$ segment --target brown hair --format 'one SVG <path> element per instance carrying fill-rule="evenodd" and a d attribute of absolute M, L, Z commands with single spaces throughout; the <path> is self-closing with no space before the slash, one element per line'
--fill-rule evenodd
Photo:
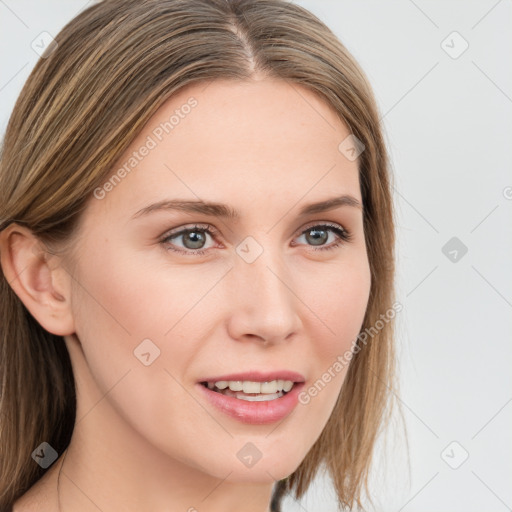
<path fill-rule="evenodd" d="M 306 87 L 327 102 L 365 147 L 359 158 L 359 176 L 364 209 L 364 228 L 372 280 L 363 329 L 372 328 L 394 301 L 394 227 L 388 159 L 374 97 L 365 75 L 337 37 L 317 17 L 296 4 L 282 0 L 105 0 L 89 7 L 68 23 L 56 37 L 57 46 L 39 59 L 22 90 L 9 121 L 1 150 L 0 171 L 0 231 L 13 222 L 27 227 L 49 248 L 71 241 L 80 215 L 94 190 L 109 176 L 111 167 L 165 100 L 188 84 L 219 79 L 249 80 L 256 74 L 280 79 Z M 6 510 L 45 473 L 31 458 L 32 451 L 45 440 L 61 453 L 69 443 L 74 426 L 76 406 L 74 377 L 63 338 L 49 333 L 37 323 L 2 275 L 0 279 L 0 510 Z M 275 484 L 271 510 L 279 512 L 282 495 L 293 490 L 297 499 L 304 494 L 323 463 L 327 467 L 341 506 L 361 505 L 363 486 L 368 495 L 368 474 L 375 441 L 390 412 L 394 371 L 393 322 L 389 322 L 368 342 L 358 343 L 334 410 L 324 430 L 294 473 Z"/>

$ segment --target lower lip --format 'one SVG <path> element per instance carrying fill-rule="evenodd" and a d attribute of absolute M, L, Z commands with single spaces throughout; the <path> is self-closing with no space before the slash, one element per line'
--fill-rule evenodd
<path fill-rule="evenodd" d="M 281 420 L 291 413 L 298 403 L 298 396 L 305 383 L 295 383 L 292 389 L 284 395 L 282 397 L 268 401 L 248 401 L 224 395 L 214 391 L 199 383 L 198 384 L 208 401 L 222 412 L 244 423 L 253 424 L 270 424 Z"/>

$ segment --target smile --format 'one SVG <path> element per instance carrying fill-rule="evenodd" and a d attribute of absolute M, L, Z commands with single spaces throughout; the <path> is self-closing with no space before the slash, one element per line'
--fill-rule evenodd
<path fill-rule="evenodd" d="M 282 420 L 292 412 L 298 403 L 298 395 L 306 383 L 302 382 L 284 381 L 277 380 L 264 382 L 248 381 L 203 381 L 197 384 L 202 395 L 208 404 L 218 411 L 242 423 L 255 424 L 268 424 Z"/>
<path fill-rule="evenodd" d="M 201 384 L 209 389 L 226 396 L 234 397 L 241 400 L 252 401 L 267 401 L 274 400 L 283 396 L 292 389 L 294 382 L 287 380 L 275 380 L 267 382 L 247 381 L 228 381 L 202 382 Z"/>

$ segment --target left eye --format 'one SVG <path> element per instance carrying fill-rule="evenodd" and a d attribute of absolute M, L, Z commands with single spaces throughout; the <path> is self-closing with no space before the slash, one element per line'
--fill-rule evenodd
<path fill-rule="evenodd" d="M 217 231 L 208 226 L 206 227 L 195 225 L 195 226 L 172 233 L 166 235 L 160 242 L 167 248 L 175 252 L 188 255 L 201 255 L 205 253 L 207 249 L 203 249 L 207 236 L 212 237 L 217 234 Z M 344 228 L 338 225 L 323 224 L 311 226 L 302 231 L 298 238 L 304 236 L 307 241 L 311 242 L 313 246 L 319 246 L 318 248 L 312 247 L 314 251 L 323 250 L 328 250 L 336 248 L 344 242 L 348 242 L 351 238 L 351 234 Z M 169 241 L 182 238 L 183 246 L 185 250 L 177 248 L 175 244 Z M 330 234 L 334 236 L 334 238 L 329 245 L 325 246 Z"/>
<path fill-rule="evenodd" d="M 339 246 L 342 241 L 348 241 L 350 237 L 349 233 L 342 227 L 335 225 L 319 225 L 315 226 L 312 226 L 303 231 L 300 236 L 304 236 L 308 240 L 313 242 L 313 245 L 321 245 L 321 248 L 314 250 L 325 250 L 332 249 Z M 324 246 L 329 237 L 329 234 L 334 234 L 334 243 L 329 244 L 328 246 Z"/>

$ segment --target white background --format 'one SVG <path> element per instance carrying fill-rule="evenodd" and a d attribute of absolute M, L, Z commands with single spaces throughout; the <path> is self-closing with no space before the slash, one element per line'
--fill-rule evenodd
<path fill-rule="evenodd" d="M 512 274 L 512 122 L 512 8 L 510 0 L 460 1 L 294 0 L 324 20 L 359 61 L 371 81 L 383 119 L 394 172 L 394 194 L 398 217 L 398 299 L 405 309 L 397 316 L 401 387 L 399 398 L 405 412 L 409 458 L 407 462 L 406 439 L 398 427 L 391 426 L 387 453 L 378 449 L 372 489 L 377 511 L 408 512 L 500 512 L 512 509 Z M 64 25 L 88 4 L 83 0 L 0 0 L 0 132 L 2 136 L 17 95 L 38 57 L 30 45 L 43 30 L 55 36 Z M 319 512 L 336 510 L 333 491 L 322 478 L 299 503 L 288 497 L 283 510 Z M 469 249 L 454 262 L 441 249 L 454 236 Z M 470 45 L 458 58 L 451 58 L 464 44 L 455 31 Z M 450 467 L 459 464 L 466 451 L 469 458 L 457 469 Z"/>

